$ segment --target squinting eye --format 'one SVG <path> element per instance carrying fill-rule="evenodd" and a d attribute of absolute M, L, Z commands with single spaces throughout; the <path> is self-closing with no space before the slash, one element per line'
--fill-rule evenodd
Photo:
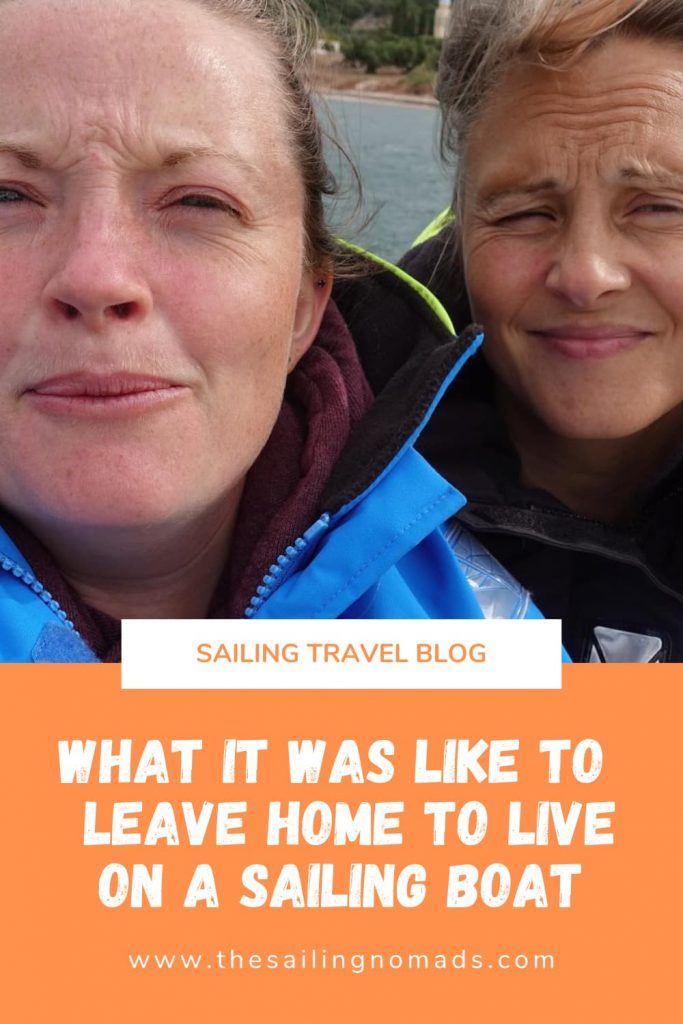
<path fill-rule="evenodd" d="M 656 202 L 639 205 L 635 210 L 636 213 L 655 214 L 683 214 L 683 208 L 674 204 L 665 202 L 657 203 Z"/>
<path fill-rule="evenodd" d="M 176 201 L 178 205 L 200 209 L 223 211 L 236 217 L 240 217 L 240 212 L 233 206 L 229 203 L 215 196 L 206 194 L 189 194 L 181 197 Z"/>
<path fill-rule="evenodd" d="M 14 189 L 4 187 L 0 186 L 0 203 L 9 203 L 24 201 L 26 198 L 22 193 Z"/>
<path fill-rule="evenodd" d="M 540 210 L 529 210 L 521 211 L 505 215 L 499 218 L 495 221 L 496 225 L 514 224 L 525 220 L 544 219 L 552 219 L 552 215 L 550 211 Z"/>

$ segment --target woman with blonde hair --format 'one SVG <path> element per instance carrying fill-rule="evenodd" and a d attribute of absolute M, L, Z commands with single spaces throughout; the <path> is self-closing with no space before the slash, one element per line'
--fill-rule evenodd
<path fill-rule="evenodd" d="M 438 234 L 420 242 L 403 264 L 435 290 L 460 328 L 472 319 L 484 325 L 484 347 L 456 382 L 426 433 L 421 449 L 448 479 L 468 494 L 469 503 L 457 516 L 531 592 L 544 615 L 563 619 L 565 643 L 574 659 L 590 661 L 683 661 L 683 310 L 683 5 L 675 0 L 461 0 L 454 8 L 439 74 L 438 91 L 443 114 L 443 143 L 457 164 L 453 214 Z"/>

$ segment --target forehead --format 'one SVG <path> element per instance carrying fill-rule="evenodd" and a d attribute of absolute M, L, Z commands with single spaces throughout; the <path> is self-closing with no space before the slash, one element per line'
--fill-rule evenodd
<path fill-rule="evenodd" d="M 42 152 L 52 147 L 55 159 L 89 141 L 110 143 L 116 148 L 151 147 L 157 138 L 167 143 L 230 149 L 245 160 L 271 164 L 290 160 L 285 108 L 277 79 L 274 59 L 261 35 L 242 24 L 219 17 L 185 0 L 0 0 L 0 137 L 17 134 L 28 144 L 34 141 Z"/>
<path fill-rule="evenodd" d="M 483 178 L 536 177 L 547 171 L 572 177 L 580 164 L 607 176 L 620 175 L 630 166 L 636 171 L 683 170 L 683 47 L 649 40 L 613 39 L 586 55 L 565 71 L 552 71 L 544 68 L 519 65 L 509 70 L 488 98 L 466 144 L 465 161 L 467 178 L 472 187 L 483 185 Z"/>

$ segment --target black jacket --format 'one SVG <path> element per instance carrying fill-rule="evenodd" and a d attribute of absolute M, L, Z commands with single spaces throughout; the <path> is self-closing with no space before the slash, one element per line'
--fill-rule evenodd
<path fill-rule="evenodd" d="M 423 436 L 420 449 L 446 477 L 467 496 L 468 503 L 458 517 L 529 591 L 545 616 L 562 619 L 564 644 L 575 661 L 683 661 L 683 490 L 683 450 L 650 485 L 639 517 L 627 526 L 612 526 L 576 514 L 547 492 L 524 487 L 519 481 L 519 462 L 495 407 L 492 375 L 481 355 L 477 355 L 457 378 Z M 408 252 L 401 265 L 435 292 L 452 316 L 457 330 L 469 323 L 470 314 L 461 273 L 441 234 Z"/>

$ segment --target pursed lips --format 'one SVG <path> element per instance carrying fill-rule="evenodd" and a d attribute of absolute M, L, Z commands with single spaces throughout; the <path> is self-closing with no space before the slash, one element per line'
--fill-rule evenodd
<path fill-rule="evenodd" d="M 66 415 L 124 415 L 144 412 L 164 404 L 190 391 L 186 384 L 162 377 L 124 372 L 101 374 L 86 372 L 59 375 L 38 381 L 25 389 L 22 395 L 43 412 Z"/>
<path fill-rule="evenodd" d="M 571 359 L 597 359 L 606 358 L 635 347 L 652 336 L 653 332 L 631 325 L 602 323 L 584 324 L 574 322 L 528 329 L 526 333 L 543 344 L 545 348 Z"/>
<path fill-rule="evenodd" d="M 43 380 L 26 389 L 37 394 L 70 397 L 80 396 L 87 397 L 117 397 L 149 391 L 161 390 L 180 386 L 171 381 L 163 378 L 126 373 L 118 373 L 102 375 L 80 372 L 79 373 L 62 375 Z"/>

